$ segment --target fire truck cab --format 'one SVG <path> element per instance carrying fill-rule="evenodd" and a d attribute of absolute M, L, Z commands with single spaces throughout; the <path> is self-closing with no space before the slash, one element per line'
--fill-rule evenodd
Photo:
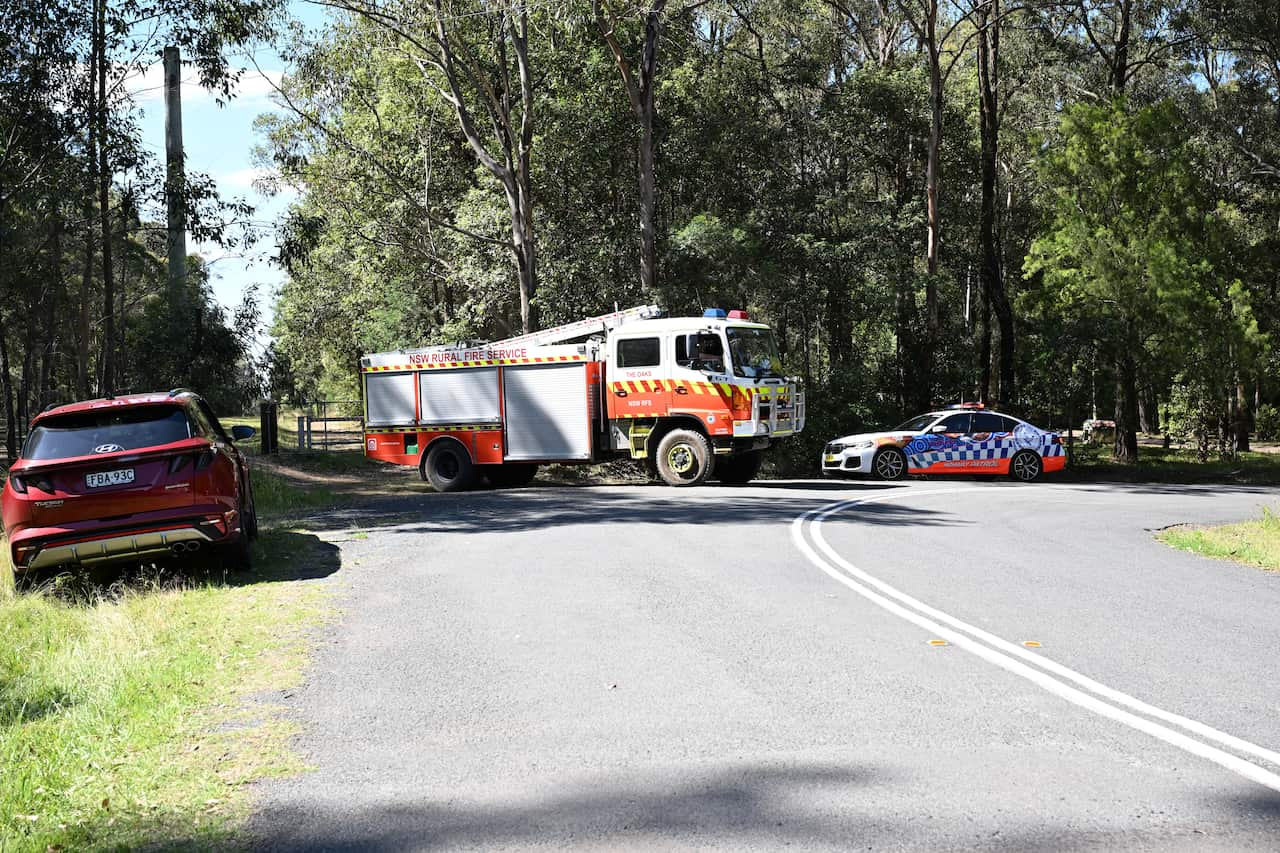
<path fill-rule="evenodd" d="M 804 423 L 804 394 L 797 380 L 784 375 L 770 327 L 750 321 L 745 312 L 708 309 L 702 317 L 662 318 L 656 306 L 643 306 L 489 344 L 470 344 L 368 355 L 361 359 L 365 407 L 365 452 L 368 457 L 416 467 L 441 492 L 470 488 L 482 474 L 497 486 L 526 484 L 543 463 L 588 463 L 627 457 L 643 461 L 651 474 L 671 485 L 694 485 L 714 478 L 727 483 L 746 483 L 757 474 L 763 450 L 779 439 L 800 432 Z"/>

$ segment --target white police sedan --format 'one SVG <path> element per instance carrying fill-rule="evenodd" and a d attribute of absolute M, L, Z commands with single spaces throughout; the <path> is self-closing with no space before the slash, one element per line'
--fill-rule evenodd
<path fill-rule="evenodd" d="M 889 431 L 858 434 L 834 439 L 823 448 L 820 470 L 827 476 L 867 475 L 894 481 L 910 474 L 976 474 L 1007 475 L 1024 482 L 1034 481 L 1044 473 L 1058 471 L 1066 465 L 1065 451 L 1058 433 L 1043 430 L 1019 419 L 986 409 L 982 404 L 967 403 L 917 416 Z"/>

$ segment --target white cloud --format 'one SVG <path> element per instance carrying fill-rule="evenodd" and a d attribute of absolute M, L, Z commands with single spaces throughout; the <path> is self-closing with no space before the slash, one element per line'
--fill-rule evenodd
<path fill-rule="evenodd" d="M 283 71 L 267 69 L 260 71 L 255 68 L 244 70 L 233 89 L 235 95 L 232 104 L 248 101 L 261 101 L 267 99 L 282 82 Z M 126 87 L 136 101 L 144 105 L 150 102 L 161 102 L 164 96 L 164 74 L 163 63 L 157 62 L 126 78 Z M 216 94 L 199 86 L 199 73 L 193 66 L 184 65 L 182 69 L 181 97 L 184 104 L 212 99 Z"/>

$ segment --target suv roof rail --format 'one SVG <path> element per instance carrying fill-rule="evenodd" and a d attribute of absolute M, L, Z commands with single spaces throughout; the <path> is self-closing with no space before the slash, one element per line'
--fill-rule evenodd
<path fill-rule="evenodd" d="M 178 387 L 169 391 L 168 397 L 172 398 L 184 393 L 194 394 L 195 392 L 190 389 L 182 387 Z"/>

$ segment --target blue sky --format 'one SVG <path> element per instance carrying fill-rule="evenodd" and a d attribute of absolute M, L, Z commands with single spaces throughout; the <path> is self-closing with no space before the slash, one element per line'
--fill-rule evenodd
<path fill-rule="evenodd" d="M 247 289 L 257 284 L 264 313 L 264 325 L 270 323 L 270 308 L 285 274 L 270 261 L 277 249 L 273 224 L 297 195 L 287 188 L 271 198 L 260 194 L 252 185 L 261 172 L 254 164 L 253 149 L 261 141 L 255 134 L 252 124 L 258 115 L 279 110 L 271 100 L 273 82 L 278 84 L 285 65 L 270 45 L 251 48 L 261 75 L 246 57 L 232 57 L 233 66 L 247 68 L 238 85 L 236 98 L 220 107 L 213 95 L 199 88 L 194 68 L 183 65 L 183 131 L 188 170 L 212 175 L 225 199 L 242 198 L 255 207 L 254 221 L 264 227 L 259 241 L 251 248 L 226 251 L 212 245 L 204 246 L 188 242 L 188 252 L 202 254 L 210 264 L 215 298 L 226 308 L 236 307 Z M 141 111 L 140 126 L 144 144 L 163 162 L 165 121 L 161 67 L 158 62 L 128 84 Z M 299 0 L 291 0 L 289 11 L 313 29 L 325 23 L 322 7 Z"/>

